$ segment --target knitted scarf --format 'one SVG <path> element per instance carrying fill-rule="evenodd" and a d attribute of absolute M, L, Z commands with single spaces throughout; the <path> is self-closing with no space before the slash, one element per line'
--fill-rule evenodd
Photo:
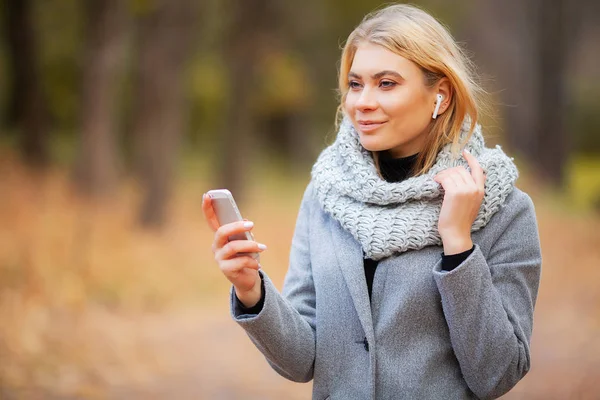
<path fill-rule="evenodd" d="M 378 175 L 371 153 L 361 146 L 358 134 L 349 120 L 345 117 L 340 127 L 335 142 L 321 153 L 312 170 L 312 178 L 317 199 L 324 210 L 342 225 L 361 245 L 366 258 L 378 260 L 396 253 L 420 249 L 430 245 L 441 245 L 441 238 L 437 228 L 444 192 L 443 187 L 432 179 L 439 171 L 460 165 L 470 170 L 465 158 L 454 159 L 451 152 L 451 144 L 446 144 L 438 154 L 434 164 L 427 173 L 398 182 L 387 182 Z M 518 176 L 518 171 L 512 160 L 499 147 L 486 149 L 480 127 L 478 124 L 466 147 L 478 161 L 486 175 L 484 198 L 477 216 L 472 226 L 472 232 L 483 228 L 503 204 L 511 191 Z M 460 133 L 462 141 L 468 133 L 469 124 L 465 122 Z"/>

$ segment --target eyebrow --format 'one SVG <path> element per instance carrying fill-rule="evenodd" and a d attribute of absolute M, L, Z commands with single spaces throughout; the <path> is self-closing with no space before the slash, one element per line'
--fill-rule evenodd
<path fill-rule="evenodd" d="M 393 76 L 400 80 L 404 80 L 404 78 L 398 73 L 392 70 L 384 70 L 373 75 L 370 77 L 374 80 L 380 79 L 382 77 L 388 75 Z M 362 77 L 358 74 L 354 72 L 350 71 L 348 75 L 349 79 L 350 78 L 362 79 Z"/>

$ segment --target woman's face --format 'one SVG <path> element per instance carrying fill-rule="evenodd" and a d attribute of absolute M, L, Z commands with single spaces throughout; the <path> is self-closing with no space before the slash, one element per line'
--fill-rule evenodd
<path fill-rule="evenodd" d="M 344 105 L 345 111 L 359 134 L 361 145 L 369 151 L 389 151 L 392 157 L 405 157 L 420 152 L 425 142 L 426 129 L 432 120 L 432 114 L 435 107 L 437 90 L 425 86 L 423 72 L 416 64 L 397 54 L 379 45 L 365 42 L 358 46 L 348 77 L 348 90 Z"/>

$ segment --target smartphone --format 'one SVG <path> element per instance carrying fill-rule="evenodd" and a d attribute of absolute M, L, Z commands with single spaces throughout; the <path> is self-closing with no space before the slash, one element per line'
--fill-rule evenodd
<path fill-rule="evenodd" d="M 217 189 L 208 191 L 207 194 L 211 199 L 212 205 L 220 225 L 222 225 L 243 220 L 235 201 L 230 191 L 226 189 Z M 254 241 L 254 238 L 251 232 L 247 231 L 245 233 L 232 235 L 228 237 L 229 241 L 238 240 L 249 240 Z M 239 255 L 248 255 L 259 261 L 259 253 L 239 253 Z"/>

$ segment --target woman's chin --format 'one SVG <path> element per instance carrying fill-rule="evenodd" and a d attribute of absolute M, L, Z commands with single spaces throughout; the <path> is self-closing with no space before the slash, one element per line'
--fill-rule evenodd
<path fill-rule="evenodd" d="M 380 143 L 375 142 L 377 141 L 369 140 L 363 140 L 361 137 L 360 142 L 363 148 L 368 151 L 375 152 L 384 151 L 388 149 L 388 148 Z"/>

